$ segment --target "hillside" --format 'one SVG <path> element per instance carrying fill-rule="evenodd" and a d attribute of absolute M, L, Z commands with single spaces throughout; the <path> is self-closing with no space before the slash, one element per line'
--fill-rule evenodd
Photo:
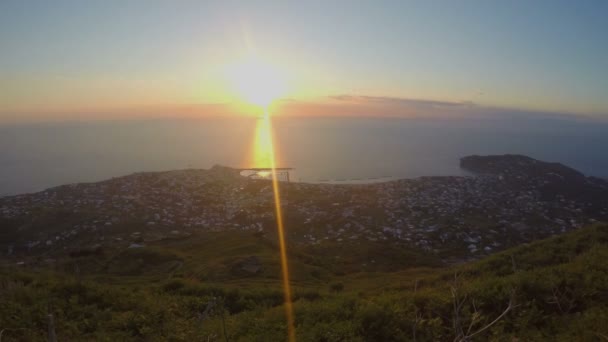
<path fill-rule="evenodd" d="M 281 187 L 288 239 L 294 248 L 321 255 L 334 250 L 336 258 L 349 258 L 348 251 L 361 246 L 379 246 L 371 248 L 423 256 L 421 265 L 455 263 L 479 258 L 513 246 L 569 231 L 594 222 L 608 221 L 608 182 L 584 176 L 566 167 L 529 158 L 506 156 L 465 158 L 483 158 L 474 165 L 483 172 L 471 177 L 426 177 L 373 184 L 349 185 L 282 183 Z M 254 235 L 268 245 L 277 242 L 271 183 L 267 180 L 255 180 L 240 176 L 235 169 L 216 167 L 209 170 L 186 170 L 135 174 L 96 183 L 65 185 L 37 193 L 0 198 L 0 260 L 11 263 L 22 263 L 35 266 L 43 261 L 61 260 L 67 256 L 93 250 L 113 255 L 132 247 L 169 244 L 176 240 L 212 239 L 217 233 Z M 362 257 L 359 267 L 366 268 L 374 267 L 373 257 Z"/>
<path fill-rule="evenodd" d="M 602 202 L 605 197 L 605 193 L 608 188 L 608 182 L 602 179 L 594 177 L 587 177 L 580 172 L 560 163 L 543 162 L 526 156 L 516 155 L 479 156 L 475 155 L 461 158 L 460 163 L 461 168 L 477 174 L 496 176 L 511 187 L 516 188 L 526 188 L 536 184 L 541 199 L 546 200 L 559 199 L 565 201 L 588 202 L 587 210 L 591 212 L 603 210 L 595 205 Z"/>
<path fill-rule="evenodd" d="M 389 341 L 458 339 L 476 333 L 512 306 L 495 324 L 473 336 L 473 340 L 529 340 L 598 341 L 608 336 L 605 320 L 608 315 L 608 263 L 608 225 L 594 225 L 560 236 L 507 250 L 479 261 L 437 271 L 411 270 L 406 272 L 362 273 L 344 276 L 330 275 L 324 283 L 297 284 L 295 300 L 297 339 L 304 341 Z M 47 327 L 46 315 L 49 311 L 55 315 L 57 334 L 60 340 L 201 340 L 219 341 L 224 339 L 224 330 L 229 341 L 280 341 L 285 337 L 281 292 L 258 276 L 241 283 L 207 282 L 175 274 L 168 279 L 142 282 L 147 278 L 100 279 L 97 275 L 68 275 L 47 270 L 27 271 L 4 267 L 0 279 L 0 330 L 4 329 L 3 341 L 44 341 Z M 455 301 L 460 308 L 454 311 Z"/>
<path fill-rule="evenodd" d="M 502 340 L 572 339 L 595 340 L 608 335 L 601 323 L 607 316 L 607 226 L 596 222 L 608 222 L 608 182 L 586 176 L 561 164 L 547 163 L 523 156 L 463 157 L 462 166 L 475 174 L 467 177 L 427 177 L 364 185 L 281 183 L 291 283 L 293 287 L 299 340 L 318 341 L 464 340 L 507 310 L 498 322 L 474 336 Z M 185 170 L 135 174 L 96 183 L 66 185 L 31 194 L 0 198 L 0 299 L 7 304 L 0 309 L 0 330 L 5 329 L 3 340 L 44 340 L 47 311 L 56 316 L 58 336 L 68 340 L 224 340 L 224 327 L 229 340 L 283 340 L 285 331 L 279 252 L 270 181 L 244 178 L 234 169 L 216 166 L 209 170 Z"/>

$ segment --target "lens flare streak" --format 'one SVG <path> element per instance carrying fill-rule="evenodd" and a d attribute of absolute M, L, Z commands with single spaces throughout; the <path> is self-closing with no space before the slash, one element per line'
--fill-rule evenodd
<path fill-rule="evenodd" d="M 258 122 L 258 126 L 256 130 L 255 155 L 256 162 L 261 161 L 271 164 L 262 167 L 270 167 L 272 171 L 271 175 L 275 206 L 275 213 L 277 225 L 277 230 L 280 249 L 283 288 L 284 290 L 285 312 L 287 321 L 288 333 L 288 340 L 291 342 L 296 341 L 291 289 L 289 279 L 287 249 L 285 239 L 285 230 L 281 206 L 281 198 L 279 188 L 279 183 L 276 171 L 276 163 L 272 138 L 271 120 L 270 119 L 269 111 L 266 107 L 262 120 Z M 259 160 L 262 155 L 264 157 Z"/>

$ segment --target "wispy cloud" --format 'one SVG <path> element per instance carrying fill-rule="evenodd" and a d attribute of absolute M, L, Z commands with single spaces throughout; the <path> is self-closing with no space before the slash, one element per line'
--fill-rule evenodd
<path fill-rule="evenodd" d="M 422 109 L 461 108 L 469 108 L 477 107 L 477 105 L 470 101 L 456 102 L 419 99 L 413 99 L 396 97 L 374 96 L 351 95 L 347 94 L 329 96 L 330 99 L 334 100 L 354 103 L 385 104 L 400 105 Z"/>
<path fill-rule="evenodd" d="M 526 119 L 541 120 L 566 120 L 570 121 L 593 120 L 606 121 L 606 117 L 582 115 L 564 112 L 524 110 L 524 109 L 487 106 L 470 101 L 448 101 L 424 99 L 414 99 L 397 97 L 342 94 L 340 95 L 328 96 L 329 101 L 338 105 L 333 107 L 343 107 L 352 113 L 373 116 L 408 117 L 441 118 L 503 119 L 508 120 Z"/>

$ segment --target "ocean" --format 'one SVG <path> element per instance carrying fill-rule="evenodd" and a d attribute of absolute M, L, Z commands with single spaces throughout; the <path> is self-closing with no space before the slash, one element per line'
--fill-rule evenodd
<path fill-rule="evenodd" d="M 292 181 L 305 182 L 368 182 L 412 177 L 465 174 L 459 167 L 459 157 L 472 154 L 522 154 L 546 161 L 560 162 L 593 176 L 608 177 L 608 123 L 590 120 L 540 117 L 466 118 L 455 119 L 318 117 L 279 118 L 273 118 L 274 138 L 278 167 L 293 167 Z M 216 164 L 237 167 L 255 167 L 250 164 L 257 119 L 248 117 L 234 118 L 170 119 L 81 122 L 0 126 L 0 196 L 39 191 L 49 187 L 76 182 L 92 182 L 143 171 L 158 171 L 191 168 L 209 168 Z"/>

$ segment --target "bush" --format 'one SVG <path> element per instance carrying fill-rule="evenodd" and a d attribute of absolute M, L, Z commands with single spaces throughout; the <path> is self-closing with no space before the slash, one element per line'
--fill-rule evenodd
<path fill-rule="evenodd" d="M 344 290 L 344 285 L 342 283 L 338 282 L 336 283 L 332 283 L 330 286 L 330 291 L 337 293 L 338 293 Z"/>

